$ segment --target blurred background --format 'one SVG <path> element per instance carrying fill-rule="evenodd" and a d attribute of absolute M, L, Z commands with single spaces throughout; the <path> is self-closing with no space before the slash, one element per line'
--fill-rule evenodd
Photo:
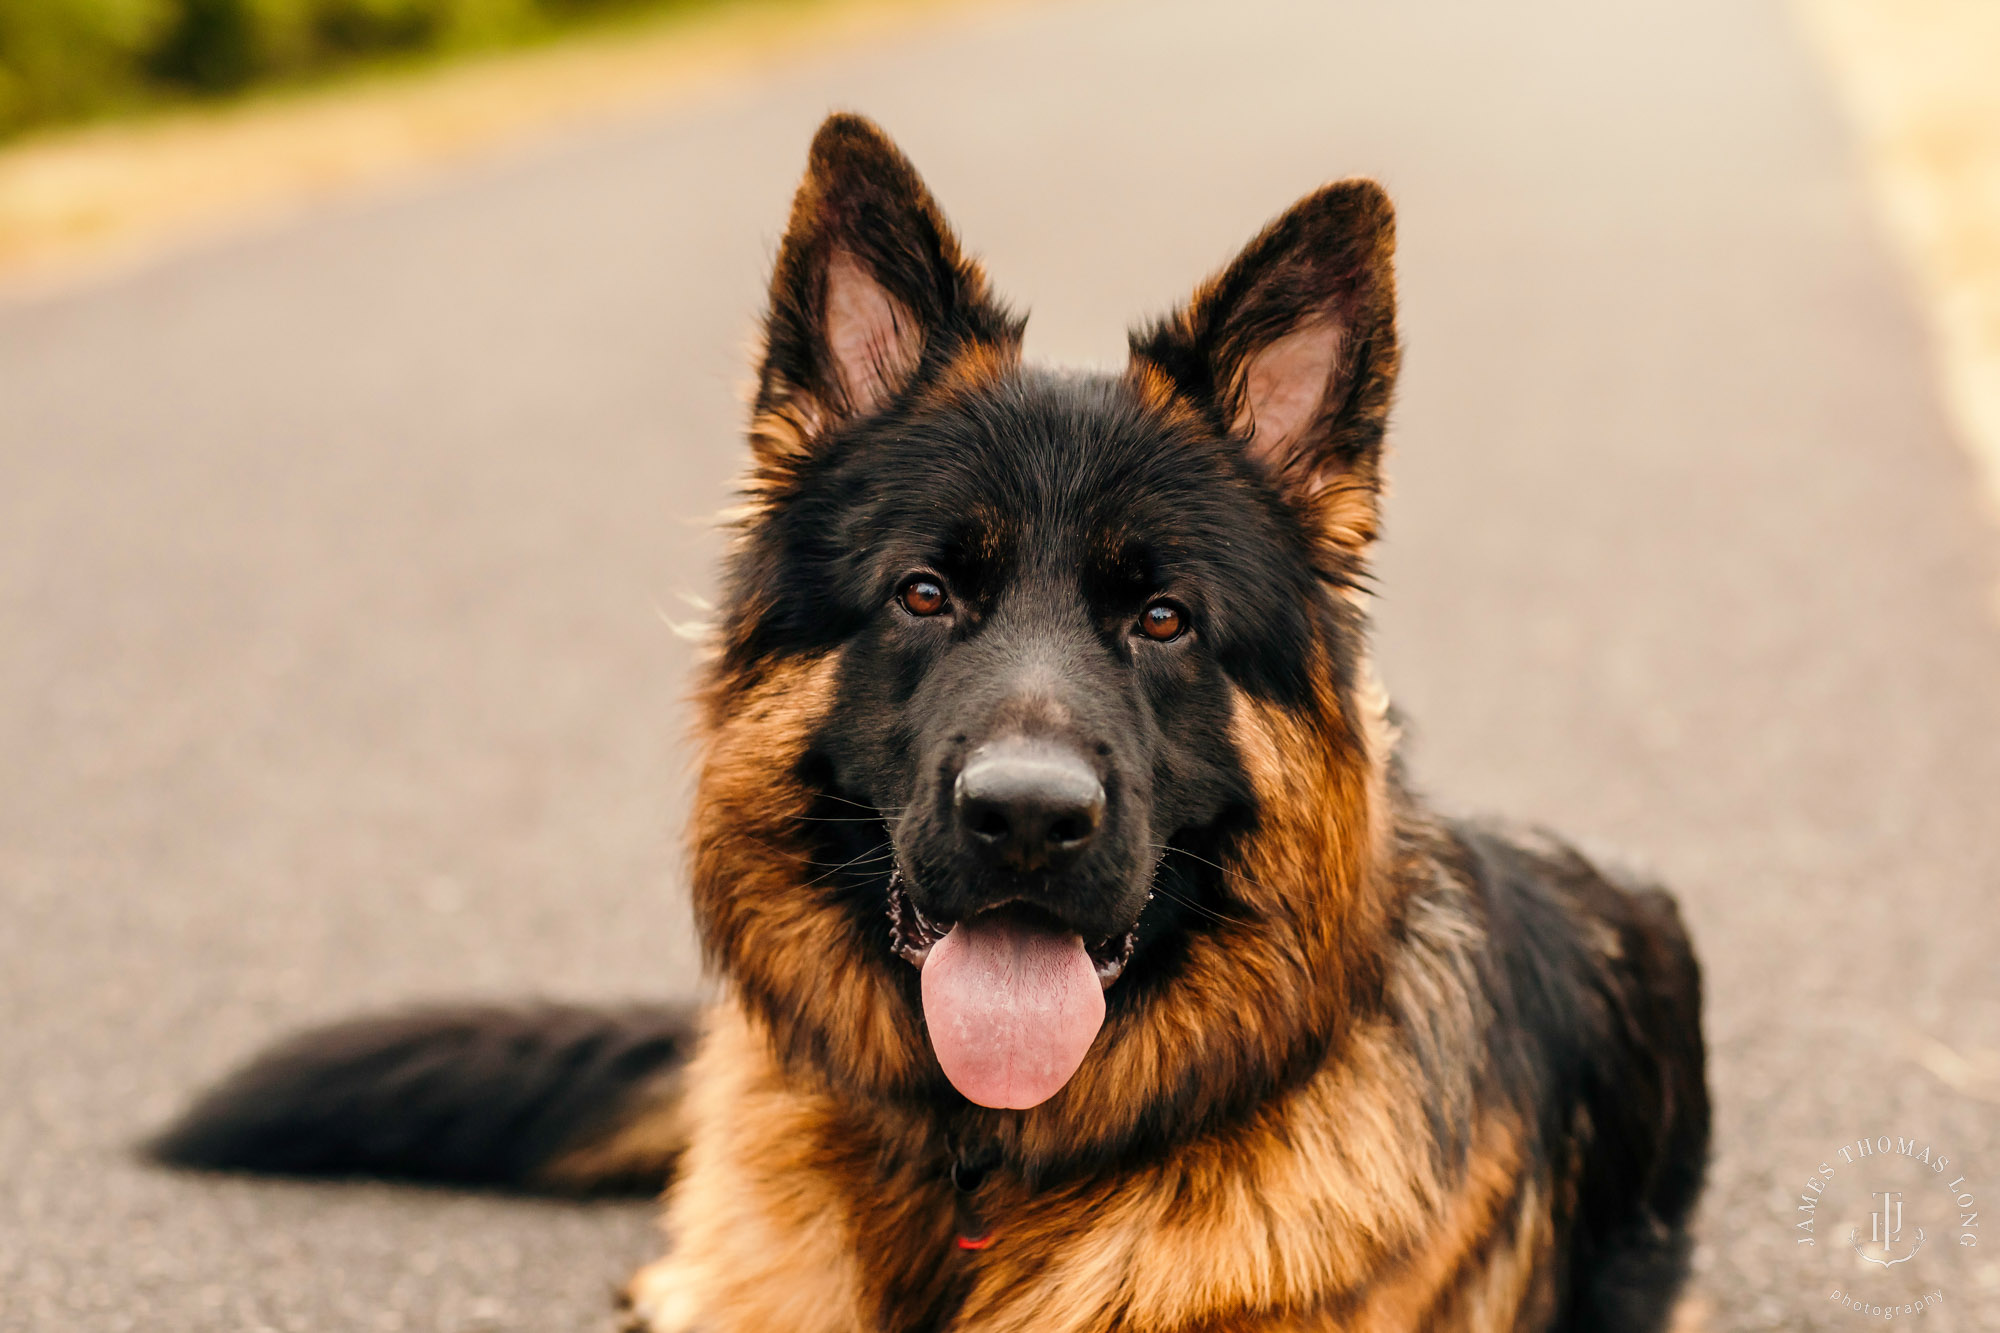
<path fill-rule="evenodd" d="M 1030 354 L 1113 366 L 1128 323 L 1167 308 L 1293 198 L 1332 176 L 1375 175 L 1398 199 L 1407 345 L 1377 617 L 1384 677 L 1411 720 L 1413 773 L 1443 807 L 1535 820 L 1653 867 L 1680 892 L 1708 967 L 1719 1138 L 1696 1275 L 1711 1330 L 1836 1329 L 1855 1323 L 1793 1244 L 1794 1197 L 1813 1168 L 1861 1135 L 1921 1136 L 2000 1205 L 2000 239 L 2000 9 L 1985 0 L 1535 0 L 1531 3 L 1111 0 L 0 0 L 0 944 L 0 1329 L 542 1330 L 604 1327 L 612 1287 L 659 1246 L 646 1205 L 536 1202 L 390 1187 L 177 1178 L 137 1163 L 130 1146 L 236 1061 L 300 1025 L 418 999 L 684 995 L 701 983 L 679 881 L 686 677 L 740 452 L 741 388 L 762 285 L 811 131 L 830 108 L 866 111 L 902 141 L 1004 293 L 1031 310 Z M 2000 1329 L 2000 1244 L 1927 1253 L 1928 1329 Z"/>

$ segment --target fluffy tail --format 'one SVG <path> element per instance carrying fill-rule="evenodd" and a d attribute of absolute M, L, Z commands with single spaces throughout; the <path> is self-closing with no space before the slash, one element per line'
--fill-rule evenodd
<path fill-rule="evenodd" d="M 694 1043 L 695 1014 L 692 1008 L 634 1008 L 612 1011 L 545 1005 L 427 1009 L 343 1023 L 301 1034 L 264 1053 L 205 1095 L 147 1148 L 156 1161 L 188 1168 L 303 1176 L 368 1176 L 557 1193 L 653 1193 L 664 1187 L 685 1140 L 679 1109 L 681 1071 Z"/>

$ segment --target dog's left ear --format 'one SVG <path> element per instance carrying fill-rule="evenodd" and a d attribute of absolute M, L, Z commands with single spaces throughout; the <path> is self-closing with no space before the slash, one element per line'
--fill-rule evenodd
<path fill-rule="evenodd" d="M 915 168 L 878 126 L 858 115 L 835 114 L 817 131 L 773 272 L 752 435 L 761 463 L 780 468 L 807 455 L 842 424 L 882 412 L 913 386 L 977 345 L 1009 358 L 1018 354 L 1022 324 L 991 296 L 980 266 L 967 258 Z"/>
<path fill-rule="evenodd" d="M 1329 541 L 1357 553 L 1376 536 L 1382 444 L 1398 361 L 1393 273 L 1394 211 L 1384 191 L 1371 181 L 1348 181 L 1326 187 L 1299 202 L 1248 245 L 1226 270 L 1199 288 L 1185 308 L 1130 337 L 1134 373 L 1146 378 L 1164 375 L 1172 392 L 1192 401 L 1219 428 L 1240 440 L 1252 458 Z"/>

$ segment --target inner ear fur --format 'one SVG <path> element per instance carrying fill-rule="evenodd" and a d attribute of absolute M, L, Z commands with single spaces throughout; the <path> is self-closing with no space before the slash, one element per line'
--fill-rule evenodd
<path fill-rule="evenodd" d="M 1398 363 L 1393 268 L 1394 218 L 1387 194 L 1373 181 L 1355 180 L 1330 185 L 1306 197 L 1264 230 L 1222 272 L 1198 288 L 1186 306 L 1130 337 L 1134 373 L 1165 376 L 1173 390 L 1203 410 L 1217 429 L 1230 434 L 1327 539 L 1348 550 L 1363 549 L 1377 534 L 1382 446 Z"/>
<path fill-rule="evenodd" d="M 1022 323 L 993 298 L 979 264 L 965 257 L 938 207 L 911 163 L 876 125 L 859 115 L 837 114 L 825 120 L 815 137 L 774 268 L 754 408 L 753 442 L 766 463 L 782 463 L 805 453 L 843 423 L 882 411 L 912 387 L 979 343 L 1010 357 L 1018 355 Z"/>

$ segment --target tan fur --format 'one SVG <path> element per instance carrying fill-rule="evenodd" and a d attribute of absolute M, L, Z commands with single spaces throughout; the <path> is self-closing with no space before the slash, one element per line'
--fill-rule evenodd
<path fill-rule="evenodd" d="M 1424 1244 L 1398 1267 L 1382 1274 L 1365 1292 L 1363 1302 L 1346 1324 L 1358 1333 L 1400 1333 L 1404 1330 L 1450 1327 L 1497 1329 L 1513 1327 L 1525 1295 L 1524 1278 L 1532 1261 L 1536 1223 L 1539 1213 L 1532 1195 L 1517 1197 L 1519 1159 L 1510 1136 L 1488 1127 L 1489 1142 L 1480 1144 L 1466 1182 L 1438 1217 Z"/>
<path fill-rule="evenodd" d="M 948 400 L 954 396 L 973 392 L 990 385 L 1020 365 L 1020 346 L 1018 341 L 996 343 L 974 340 L 964 344 L 939 372 L 927 391 L 933 399 Z"/>
<path fill-rule="evenodd" d="M 766 489 L 777 479 L 789 475 L 790 470 L 809 456 L 811 443 L 825 428 L 824 416 L 815 400 L 805 394 L 795 394 L 780 404 L 755 416 L 749 429 L 749 437 L 758 468 L 751 473 L 750 488 L 753 493 Z"/>
<path fill-rule="evenodd" d="M 771 1060 L 765 1038 L 730 1004 L 716 1007 L 700 1054 L 689 1072 L 691 1093 L 686 1111 L 695 1131 L 669 1198 L 667 1222 L 675 1243 L 669 1257 L 649 1267 L 628 1287 L 627 1300 L 641 1327 L 664 1333 L 696 1330 L 785 1330 L 789 1333 L 833 1333 L 865 1326 L 856 1304 L 861 1284 L 843 1219 L 849 1207 L 842 1180 L 818 1169 L 816 1150 L 831 1109 L 824 1098 L 791 1086 Z"/>
<path fill-rule="evenodd" d="M 678 1071 L 634 1098 L 648 1109 L 619 1125 L 608 1138 L 587 1142 L 559 1156 L 540 1169 L 542 1183 L 559 1192 L 582 1191 L 606 1179 L 659 1177 L 672 1172 L 688 1145 L 689 1129 L 683 1097 L 684 1080 Z"/>
<path fill-rule="evenodd" d="M 1389 1330 L 1509 1327 L 1518 1307 L 1537 1296 L 1530 1282 L 1548 1238 L 1536 1198 L 1517 1194 L 1517 1128 L 1501 1113 L 1481 1113 L 1463 1172 L 1443 1171 L 1416 1125 L 1430 1096 L 1403 1036 L 1389 1024 L 1376 1021 L 1347 1044 L 1342 1061 L 1236 1129 L 1210 1136 L 1149 1167 L 1039 1194 L 1004 1182 L 981 1206 L 996 1243 L 976 1255 L 955 1251 L 948 1189 L 897 1158 L 894 1125 L 853 1124 L 834 1100 L 782 1071 L 763 1032 L 734 1005 L 723 1005 L 691 1073 L 693 1138 L 668 1207 L 676 1251 L 634 1280 L 633 1305 L 656 1332 L 867 1329 L 873 1325 L 859 1296 L 871 1283 L 855 1268 L 870 1210 L 928 1217 L 914 1241 L 934 1247 L 925 1262 L 968 1272 L 971 1286 L 955 1328 L 971 1333 L 1212 1327 Z M 1478 1019 L 1453 992 L 1477 933 L 1442 901 L 1392 984 L 1440 1012 L 1440 1022 L 1469 1027 Z M 904 1186 L 888 1201 L 873 1170 L 856 1174 L 861 1162 Z"/>
<path fill-rule="evenodd" d="M 1127 364 L 1127 377 L 1137 390 L 1141 401 L 1170 422 L 1184 428 L 1199 426 L 1200 415 L 1184 395 L 1179 391 L 1170 377 L 1149 361 L 1135 357 Z"/>
<path fill-rule="evenodd" d="M 1363 551 L 1379 533 L 1379 490 L 1372 482 L 1358 483 L 1353 478 L 1339 478 L 1322 485 L 1314 494 L 1310 503 L 1322 531 L 1336 546 L 1351 551 Z"/>
<path fill-rule="evenodd" d="M 1245 1324 L 1299 1307 L 1344 1305 L 1403 1254 L 1429 1255 L 1427 1239 L 1451 1211 L 1446 1188 L 1413 1137 L 1397 1131 L 1423 1111 L 1402 1056 L 1383 1032 L 1357 1039 L 1349 1059 L 1241 1130 L 1219 1134 L 1154 1167 L 1049 1199 L 1023 1202 L 1019 1219 L 1009 1219 L 962 1317 L 961 1327 L 1012 1333 L 1043 1329 L 1174 1329 L 1212 1321 L 1218 1312 L 1234 1312 Z"/>
<path fill-rule="evenodd" d="M 1380 1025 L 1353 1042 L 1347 1059 L 1237 1130 L 1213 1136 L 1142 1170 L 1038 1195 L 1005 1188 L 987 1205 L 996 1243 L 976 1255 L 954 1250 L 945 1190 L 913 1191 L 932 1216 L 930 1263 L 969 1270 L 972 1290 L 954 1327 L 971 1333 L 1207 1327 L 1226 1310 L 1228 1327 L 1387 1330 L 1506 1327 L 1542 1241 L 1533 1199 L 1516 1200 L 1515 1128 L 1501 1116 L 1483 1117 L 1466 1174 L 1446 1180 L 1409 1126 L 1424 1114 L 1422 1085 L 1391 1030 Z M 887 1202 L 853 1175 L 856 1162 L 894 1161 L 867 1125 L 848 1125 L 834 1101 L 784 1075 L 763 1034 L 734 1005 L 724 1005 L 692 1071 L 694 1136 L 668 1206 L 675 1251 L 634 1280 L 630 1300 L 656 1333 L 846 1330 L 870 1328 L 855 1238 L 871 1208 L 909 1212 L 911 1195 Z M 1460 1282 L 1467 1322 L 1424 1322 Z"/>
<path fill-rule="evenodd" d="M 1239 883 L 1268 901 L 1268 909 L 1285 921 L 1314 961 L 1326 964 L 1306 971 L 1345 1002 L 1346 988 L 1362 978 L 1329 975 L 1326 968 L 1346 969 L 1351 961 L 1368 958 L 1386 923 L 1388 887 L 1377 872 L 1386 832 L 1383 790 L 1388 756 L 1369 753 L 1367 735 L 1328 691 L 1312 714 L 1295 713 L 1236 694 L 1231 738 L 1253 781 L 1264 830 L 1246 846 Z M 1314 674 L 1325 681 L 1323 663 Z"/>

